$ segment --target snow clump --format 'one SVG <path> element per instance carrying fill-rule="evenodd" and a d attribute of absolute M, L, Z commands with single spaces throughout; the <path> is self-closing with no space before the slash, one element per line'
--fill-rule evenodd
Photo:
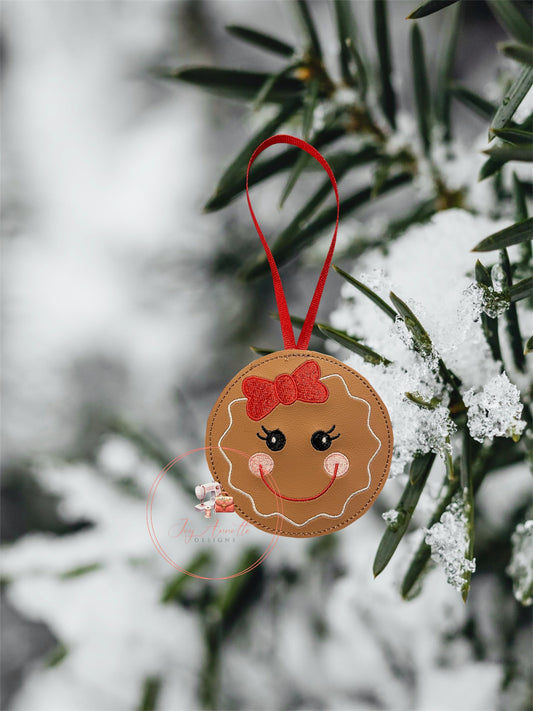
<path fill-rule="evenodd" d="M 395 509 L 390 510 L 386 511 L 382 514 L 382 518 L 384 519 L 388 526 L 392 528 L 397 525 L 399 517 L 399 511 Z"/>
<path fill-rule="evenodd" d="M 425 541 L 431 548 L 431 558 L 443 567 L 449 584 L 460 592 L 465 582 L 465 575 L 469 572 L 474 572 L 476 567 L 475 558 L 471 560 L 466 557 L 469 542 L 468 527 L 464 497 L 460 494 L 455 497 L 442 515 L 439 523 L 434 524 L 426 533 Z"/>
<path fill-rule="evenodd" d="M 516 529 L 511 538 L 512 546 L 512 554 L 511 561 L 506 571 L 513 581 L 513 590 L 515 598 L 524 605 L 529 605 L 533 604 L 533 520 L 528 520 L 523 523 L 519 524 Z"/>
<path fill-rule="evenodd" d="M 505 372 L 492 378 L 478 393 L 473 387 L 464 394 L 464 401 L 468 409 L 468 425 L 471 436 L 479 442 L 483 442 L 485 438 L 492 439 L 497 436 L 519 438 L 527 423 L 520 419 L 523 407 L 520 401 L 520 393 L 517 387 L 510 382 Z"/>
<path fill-rule="evenodd" d="M 340 357 L 369 380 L 386 404 L 393 426 L 395 445 L 390 477 L 401 475 L 415 455 L 432 451 L 443 457 L 449 453 L 455 426 L 449 415 L 450 388 L 440 377 L 440 361 L 462 381 L 461 390 L 480 388 L 500 373 L 501 364 L 493 358 L 483 332 L 480 316 L 487 304 L 483 292 L 475 283 L 474 264 L 470 250 L 485 237 L 508 225 L 507 221 L 497 221 L 459 209 L 450 209 L 437 213 L 427 223 L 411 226 L 400 240 L 389 245 L 387 255 L 379 249 L 368 251 L 359 259 L 354 275 L 390 305 L 389 295 L 391 291 L 409 306 L 429 336 L 430 343 L 424 355 L 413 349 L 412 335 L 403 319 L 387 315 L 349 283 L 342 284 L 340 304 L 331 315 L 331 325 L 360 339 L 372 349 L 392 362 L 388 366 L 366 363 L 357 355 L 344 352 Z M 405 393 L 413 393 L 421 400 L 435 404 L 426 409 L 410 401 Z M 495 292 L 491 296 L 502 300 L 502 295 Z M 332 350 L 339 354 L 340 347 L 332 346 Z"/>

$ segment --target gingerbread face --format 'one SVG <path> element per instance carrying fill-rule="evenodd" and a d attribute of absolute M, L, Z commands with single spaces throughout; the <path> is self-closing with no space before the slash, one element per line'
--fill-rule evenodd
<path fill-rule="evenodd" d="M 388 414 L 378 395 L 362 376 L 334 358 L 310 351 L 285 350 L 260 358 L 242 370 L 223 391 L 209 417 L 206 438 L 208 464 L 214 477 L 234 499 L 236 512 L 259 528 L 286 536 L 307 537 L 322 535 L 344 527 L 366 512 L 374 502 L 386 481 L 392 456 L 392 430 Z"/>

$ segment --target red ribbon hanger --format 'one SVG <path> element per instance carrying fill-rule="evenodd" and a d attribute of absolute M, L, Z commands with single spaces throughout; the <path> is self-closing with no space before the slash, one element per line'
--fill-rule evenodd
<path fill-rule="evenodd" d="M 322 155 L 312 146 L 304 140 L 286 134 L 280 134 L 271 137 L 262 142 L 254 151 L 249 162 L 246 175 L 246 193 L 250 213 L 266 254 L 271 271 L 285 349 L 296 349 L 307 350 L 316 317 L 335 247 L 338 227 L 340 206 L 337 185 L 332 169 Z M 296 342 L 288 308 L 281 280 L 275 260 L 261 230 L 252 208 L 249 192 L 249 177 L 250 169 L 257 156 L 270 146 L 275 144 L 290 144 L 302 149 L 318 161 L 328 174 L 334 190 L 337 204 L 337 212 L 335 228 L 329 249 L 315 289 L 304 323 L 297 342 Z"/>

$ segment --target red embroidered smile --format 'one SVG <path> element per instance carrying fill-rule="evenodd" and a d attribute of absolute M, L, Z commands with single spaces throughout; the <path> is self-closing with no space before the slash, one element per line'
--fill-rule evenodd
<path fill-rule="evenodd" d="M 275 491 L 266 480 L 262 465 L 259 465 L 259 469 L 261 477 L 263 482 L 271 492 L 275 494 L 275 496 L 284 500 L 295 502 L 300 502 L 311 501 L 317 499 L 328 491 L 328 490 L 333 484 L 337 476 L 339 466 L 339 462 L 335 464 L 334 472 L 331 479 L 325 488 L 319 493 L 313 496 L 301 498 L 298 498 L 285 496 L 280 493 Z"/>
<path fill-rule="evenodd" d="M 277 488 L 276 482 L 272 478 L 272 485 L 267 478 L 271 476 L 274 469 L 274 460 L 267 453 L 259 452 L 250 457 L 248 464 L 249 469 L 255 476 L 260 477 L 265 486 L 277 497 L 284 500 L 294 502 L 307 502 L 315 500 L 324 495 L 332 486 L 335 480 L 341 477 L 347 473 L 350 466 L 349 461 L 345 455 L 340 452 L 334 452 L 325 457 L 323 462 L 323 466 L 326 473 L 330 478 L 328 484 L 319 492 L 313 495 L 302 497 L 292 497 L 281 494 Z"/>

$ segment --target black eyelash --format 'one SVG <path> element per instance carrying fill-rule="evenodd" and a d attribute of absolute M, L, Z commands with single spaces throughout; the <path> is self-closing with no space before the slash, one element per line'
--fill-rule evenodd
<path fill-rule="evenodd" d="M 336 426 L 334 424 L 327 432 L 326 430 L 326 434 L 330 434 L 331 433 L 335 430 Z M 340 433 L 338 434 L 329 438 L 332 440 L 334 440 L 340 437 Z"/>
<path fill-rule="evenodd" d="M 268 437 L 271 433 L 274 430 L 269 430 L 267 429 L 263 426 L 261 426 L 262 430 L 265 432 L 266 436 L 264 437 L 259 434 L 261 433 L 256 433 L 259 439 L 266 441 Z"/>

